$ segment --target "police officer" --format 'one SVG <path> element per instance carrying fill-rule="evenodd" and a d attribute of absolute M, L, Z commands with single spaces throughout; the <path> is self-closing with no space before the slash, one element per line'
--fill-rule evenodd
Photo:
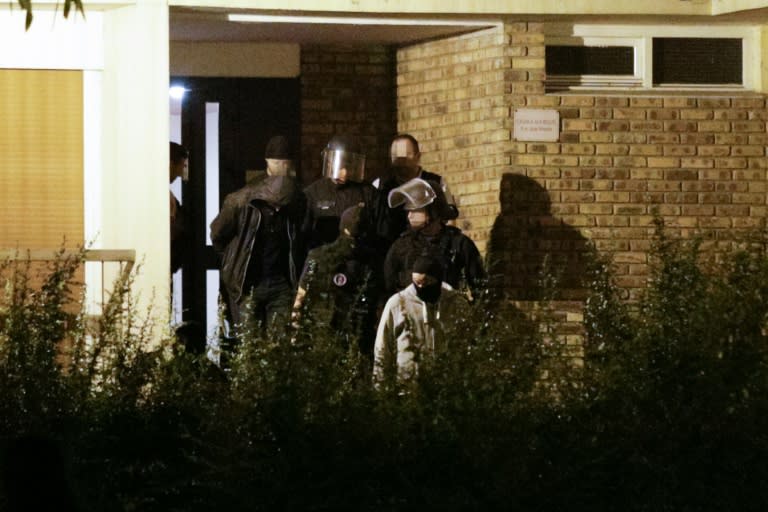
<path fill-rule="evenodd" d="M 389 207 L 403 207 L 407 213 L 409 227 L 392 245 L 387 254 L 384 265 L 384 275 L 386 291 L 393 294 L 411 284 L 410 271 L 416 258 L 427 254 L 440 262 L 444 273 L 441 280 L 456 289 L 469 288 L 475 298 L 485 283 L 485 272 L 480 254 L 472 240 L 462 233 L 460 229 L 445 224 L 452 214 L 442 189 L 438 183 L 415 178 L 391 191 L 388 198 Z"/>
<path fill-rule="evenodd" d="M 339 234 L 339 223 L 341 215 L 347 208 L 363 203 L 371 220 L 366 228 L 366 232 L 360 234 L 360 243 L 385 251 L 388 228 L 388 213 L 383 196 L 371 185 L 365 182 L 365 155 L 356 139 L 344 136 L 335 136 L 328 143 L 322 154 L 323 158 L 322 177 L 303 190 L 307 200 L 307 209 L 302 228 L 309 249 L 333 242 Z"/>
<path fill-rule="evenodd" d="M 361 203 L 344 210 L 339 225 L 340 234 L 334 242 L 315 248 L 309 252 L 299 284 L 294 305 L 293 319 L 295 323 L 300 319 L 315 328 L 324 328 L 337 335 L 346 346 L 356 342 L 362 353 L 371 358 L 375 333 L 377 299 L 381 293 L 382 286 L 379 269 L 375 269 L 372 264 L 377 259 L 369 247 L 359 243 L 360 235 L 365 231 L 368 220 L 367 209 Z"/>
<path fill-rule="evenodd" d="M 384 179 L 378 179 L 373 183 L 386 197 L 390 191 L 416 177 L 429 181 L 439 183 L 445 195 L 448 205 L 448 215 L 445 221 L 453 221 L 458 217 L 459 213 L 455 200 L 442 176 L 426 170 L 421 167 L 421 155 L 418 140 L 408 133 L 400 133 L 393 138 L 390 148 L 390 157 L 391 161 L 390 174 Z M 400 206 L 390 210 L 390 226 L 393 233 L 393 240 L 408 228 L 407 212 Z"/>

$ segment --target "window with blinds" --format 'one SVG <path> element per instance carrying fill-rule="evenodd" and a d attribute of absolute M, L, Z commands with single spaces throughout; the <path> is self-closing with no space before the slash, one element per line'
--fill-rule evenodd
<path fill-rule="evenodd" d="M 673 38 L 653 38 L 653 80 L 654 86 L 670 84 L 727 85 L 740 85 L 742 81 L 742 40 L 737 38 Z"/>
<path fill-rule="evenodd" d="M 69 247 L 80 245 L 84 242 L 83 137 L 83 80 L 81 71 L 57 70 L 22 70 L 0 69 L 0 247 L 14 249 L 43 249 L 60 247 L 65 238 Z"/>
<path fill-rule="evenodd" d="M 758 68 L 759 39 L 755 30 L 747 26 L 707 26 L 578 24 L 555 23 L 545 25 L 545 90 L 549 92 L 600 89 L 626 90 L 631 89 L 734 90 L 755 88 Z"/>

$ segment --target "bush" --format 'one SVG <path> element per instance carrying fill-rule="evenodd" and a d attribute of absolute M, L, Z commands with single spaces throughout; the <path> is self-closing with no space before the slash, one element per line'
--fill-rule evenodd
<path fill-rule="evenodd" d="M 765 321 L 768 310 L 768 261 L 761 249 L 736 252 L 715 263 L 703 262 L 699 244 L 668 240 L 658 231 L 654 266 L 646 296 L 637 304 L 624 303 L 611 277 L 610 262 L 594 257 L 585 314 L 584 369 L 557 363 L 557 336 L 545 313 L 538 323 L 492 296 L 479 297 L 469 317 L 455 320 L 466 335 L 432 357 L 422 357 L 417 376 L 404 382 L 393 377 L 376 387 L 371 383 L 370 362 L 354 344 L 341 344 L 333 332 L 306 325 L 302 330 L 243 331 L 226 377 L 205 358 L 179 352 L 170 339 L 149 340 L 149 327 L 130 303 L 130 282 L 120 283 L 95 331 L 84 315 L 67 312 L 78 259 L 60 258 L 51 268 L 41 289 L 31 287 L 27 266 L 13 269 L 0 315 L 0 432 L 6 444 L 2 464 L 6 492 L 0 508 L 19 509 L 39 495 L 39 488 L 56 489 L 56 506 L 78 510 L 401 510 L 417 508 L 432 510 L 759 510 L 768 505 L 765 487 L 768 421 Z M 43 465 L 23 465 L 31 454 L 56 471 L 41 471 Z M 540 377 L 546 368 L 550 385 L 541 385 Z"/>

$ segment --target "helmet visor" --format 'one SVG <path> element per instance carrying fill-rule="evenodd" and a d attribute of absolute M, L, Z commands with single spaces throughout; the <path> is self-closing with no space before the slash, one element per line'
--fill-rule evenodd
<path fill-rule="evenodd" d="M 330 150 L 327 149 L 323 151 L 323 176 L 330 178 L 338 183 L 355 182 L 364 182 L 365 159 L 365 155 L 346 151 L 338 149 Z"/>
<path fill-rule="evenodd" d="M 436 194 L 432 187 L 426 181 L 419 178 L 415 178 L 390 191 L 388 198 L 388 203 L 391 209 L 403 205 L 405 210 L 414 210 L 423 208 L 435 201 Z"/>

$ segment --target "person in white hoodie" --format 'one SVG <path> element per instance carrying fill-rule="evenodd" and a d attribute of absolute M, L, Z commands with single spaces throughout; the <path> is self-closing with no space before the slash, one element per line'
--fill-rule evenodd
<path fill-rule="evenodd" d="M 428 256 L 421 256 L 415 260 L 412 266 L 412 283 L 401 291 L 391 296 L 383 309 L 376 336 L 374 350 L 374 381 L 382 381 L 390 368 L 396 365 L 398 379 L 405 380 L 411 378 L 418 372 L 419 361 L 436 351 L 450 349 L 449 343 L 459 342 L 460 338 L 455 331 L 469 316 L 469 305 L 465 296 L 442 281 L 443 270 L 438 260 Z"/>

